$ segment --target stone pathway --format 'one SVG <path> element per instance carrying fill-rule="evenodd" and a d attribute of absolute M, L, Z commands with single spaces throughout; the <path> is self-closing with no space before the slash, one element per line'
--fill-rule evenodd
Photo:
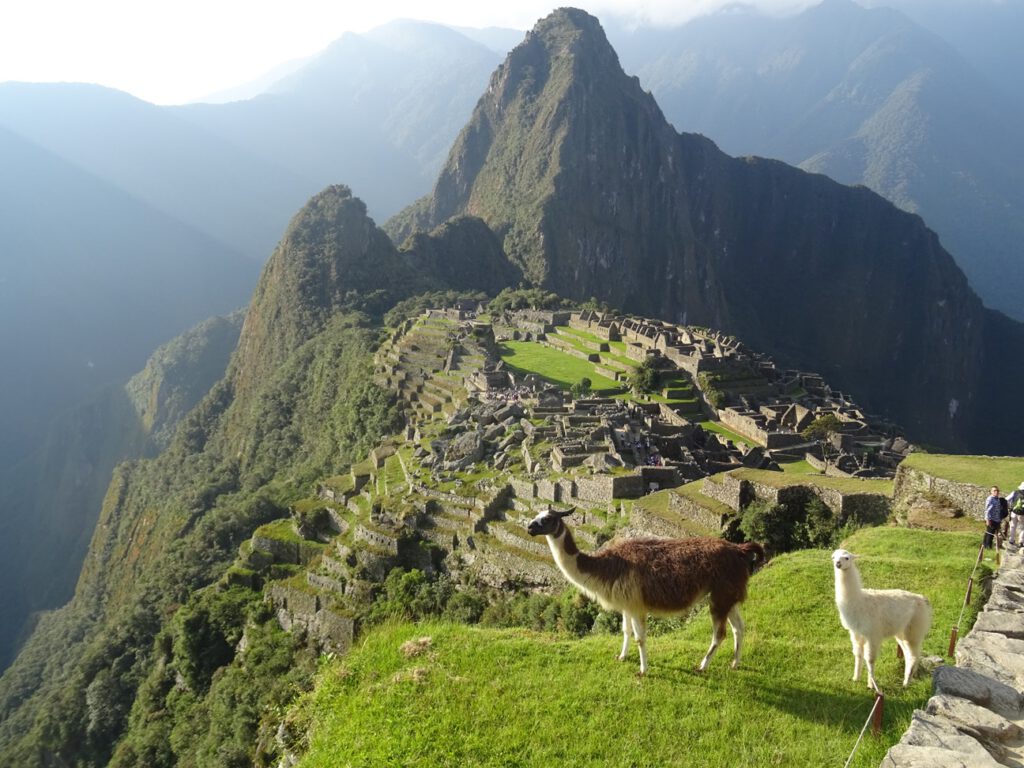
<path fill-rule="evenodd" d="M 941 665 L 933 672 L 933 695 L 923 710 L 916 710 L 909 728 L 899 743 L 890 749 L 881 764 L 882 768 L 1024 768 L 1024 556 L 1004 553 L 1002 565 L 993 582 L 991 596 L 971 631 L 959 641 L 956 651 L 957 666 Z"/>

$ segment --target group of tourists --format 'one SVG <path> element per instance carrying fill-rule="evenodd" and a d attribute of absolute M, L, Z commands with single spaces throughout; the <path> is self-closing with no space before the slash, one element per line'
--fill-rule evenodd
<path fill-rule="evenodd" d="M 985 516 L 986 530 L 984 538 L 984 546 L 991 549 L 996 537 L 1000 532 L 1007 547 L 1016 550 L 1024 543 L 1024 481 L 1006 497 L 1002 496 L 998 486 L 993 486 L 986 501 Z"/>

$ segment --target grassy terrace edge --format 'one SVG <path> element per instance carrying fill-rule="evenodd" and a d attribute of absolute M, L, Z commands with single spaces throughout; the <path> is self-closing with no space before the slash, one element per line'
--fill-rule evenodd
<path fill-rule="evenodd" d="M 873 702 L 863 683 L 851 683 L 852 661 L 847 634 L 839 624 L 827 551 L 806 550 L 779 557 L 753 579 L 744 612 L 748 631 L 742 668 L 728 670 L 728 642 L 705 676 L 693 672 L 711 634 L 705 609 L 679 629 L 670 621 L 659 626 L 649 641 L 652 666 L 647 679 L 635 678 L 635 651 L 626 665 L 614 663 L 619 640 L 612 634 L 594 634 L 581 639 L 522 630 L 495 630 L 447 624 L 391 625 L 369 633 L 350 656 L 324 663 L 315 689 L 289 715 L 310 730 L 310 748 L 300 761 L 302 768 L 348 765 L 671 765 L 697 761 L 702 765 L 842 765 Z M 936 614 L 924 653 L 943 655 L 949 626 L 956 620 L 977 542 L 977 536 L 884 527 L 858 531 L 844 545 L 862 556 L 861 569 L 867 587 L 905 587 L 928 595 Z M 913 710 L 927 701 L 931 688 L 928 676 L 918 676 L 906 690 L 899 687 L 902 665 L 890 640 L 879 659 L 879 681 L 887 693 L 883 737 L 863 741 L 853 766 L 875 766 L 906 729 Z M 984 596 L 977 590 L 962 631 L 972 624 Z M 423 637 L 431 639 L 418 653 L 402 652 L 403 643 Z"/>
<path fill-rule="evenodd" d="M 936 454 L 916 452 L 907 456 L 902 463 L 904 467 L 955 482 L 975 485 L 983 488 L 994 484 L 999 486 L 1005 494 L 1015 488 L 1024 480 L 1024 457 L 1006 457 Z"/>

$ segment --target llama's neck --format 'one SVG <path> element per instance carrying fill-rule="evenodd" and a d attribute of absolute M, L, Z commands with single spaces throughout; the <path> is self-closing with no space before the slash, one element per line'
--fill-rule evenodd
<path fill-rule="evenodd" d="M 855 565 L 847 569 L 835 569 L 835 596 L 837 603 L 848 603 L 859 598 L 862 591 L 862 585 L 860 575 Z"/>
<path fill-rule="evenodd" d="M 569 528 L 563 522 L 555 533 L 546 535 L 546 538 L 557 566 L 569 580 L 578 586 L 584 586 L 584 578 L 579 568 L 579 558 L 581 553 L 577 546 Z"/>

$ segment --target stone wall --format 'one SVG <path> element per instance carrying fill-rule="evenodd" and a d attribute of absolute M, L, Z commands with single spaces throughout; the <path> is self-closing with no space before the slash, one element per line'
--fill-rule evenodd
<path fill-rule="evenodd" d="M 940 665 L 933 673 L 933 693 L 924 710 L 915 710 L 910 726 L 899 743 L 889 749 L 881 764 L 885 768 L 942 768 L 946 766 L 968 766 L 979 768 L 1021 765 L 1024 751 L 1024 605 L 1019 597 L 1024 589 L 1024 569 L 1020 554 L 1006 554 L 1002 567 L 994 580 L 990 597 L 971 630 L 956 647 L 956 666 Z"/>
<path fill-rule="evenodd" d="M 703 494 L 724 504 L 736 511 L 740 509 L 745 500 L 743 482 L 729 474 L 720 474 L 706 478 L 702 487 Z"/>
<path fill-rule="evenodd" d="M 509 482 L 514 496 L 518 498 L 524 498 L 531 499 L 536 496 L 536 491 L 535 484 L 531 481 L 516 477 L 512 477 Z"/>
<path fill-rule="evenodd" d="M 348 651 L 351 646 L 355 632 L 355 624 L 353 619 L 323 606 L 320 598 L 316 595 L 296 588 L 278 584 L 272 584 L 266 588 L 266 598 L 275 609 L 278 621 L 283 629 L 290 632 L 298 628 L 305 630 L 321 650 L 340 654 Z"/>
<path fill-rule="evenodd" d="M 901 463 L 897 471 L 895 481 L 895 501 L 899 503 L 915 492 L 922 493 L 936 493 L 945 497 L 964 514 L 983 521 L 986 499 L 989 495 L 989 488 L 976 485 L 956 482 L 942 478 L 934 477 L 916 469 L 912 469 Z"/>
<path fill-rule="evenodd" d="M 710 509 L 684 496 L 677 494 L 671 494 L 669 498 L 669 508 L 673 511 L 685 518 L 693 521 L 713 531 L 720 530 L 724 521 L 724 517 L 715 513 Z"/>
<path fill-rule="evenodd" d="M 392 555 L 398 555 L 398 538 L 381 532 L 370 529 L 362 525 L 357 525 L 353 531 L 353 535 L 356 540 L 363 541 L 378 549 L 383 550 Z"/>
<path fill-rule="evenodd" d="M 744 505 L 755 499 L 772 504 L 780 504 L 802 506 L 816 496 L 815 489 L 809 486 L 795 485 L 778 488 L 770 485 L 747 481 L 741 481 L 741 484 L 746 484 L 742 494 L 741 501 Z"/>
<path fill-rule="evenodd" d="M 537 497 L 539 498 L 556 502 L 561 501 L 561 489 L 560 485 L 546 478 L 543 478 L 535 482 Z"/>
<path fill-rule="evenodd" d="M 718 410 L 718 415 L 722 423 L 745 437 L 755 441 L 762 446 L 767 446 L 768 440 L 768 433 L 753 419 L 730 408 Z"/>
<path fill-rule="evenodd" d="M 596 476 L 594 477 L 580 477 L 576 479 L 575 486 L 576 498 L 583 502 L 596 505 L 603 505 L 611 502 L 614 497 L 614 489 L 613 478 L 606 476 Z"/>

